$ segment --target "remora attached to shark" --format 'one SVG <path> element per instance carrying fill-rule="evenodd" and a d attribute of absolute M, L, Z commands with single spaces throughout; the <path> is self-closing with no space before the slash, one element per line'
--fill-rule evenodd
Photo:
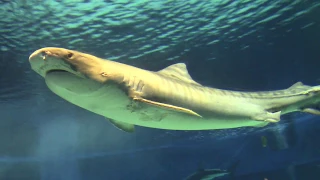
<path fill-rule="evenodd" d="M 155 128 L 177 130 L 204 130 L 234 128 L 248 126 L 254 126 L 259 127 L 271 122 L 276 122 L 280 121 L 280 115 L 297 111 L 301 111 L 313 114 L 320 115 L 319 107 L 320 97 L 320 86 L 307 86 L 299 82 L 284 90 L 255 92 L 246 92 L 222 90 L 203 86 L 192 79 L 188 73 L 185 64 L 181 63 L 175 64 L 156 72 L 146 70 L 116 62 L 99 58 L 92 55 L 62 48 L 47 47 L 38 50 L 31 54 L 29 59 L 32 69 L 42 76 L 51 91 L 67 101 L 90 111 L 108 118 L 116 127 L 128 132 L 134 131 L 134 125 Z"/>

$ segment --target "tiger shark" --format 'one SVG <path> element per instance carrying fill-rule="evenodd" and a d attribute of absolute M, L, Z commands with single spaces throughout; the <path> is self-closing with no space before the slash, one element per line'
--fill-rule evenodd
<path fill-rule="evenodd" d="M 155 128 L 173 130 L 206 130 L 236 128 L 249 126 L 254 127 L 261 127 L 271 123 L 279 122 L 281 115 L 298 111 L 320 115 L 320 86 L 308 86 L 298 82 L 286 89 L 271 91 L 245 92 L 241 91 L 231 91 L 203 86 L 191 78 L 184 63 L 177 63 L 158 71 L 151 71 L 113 61 L 100 58 L 93 55 L 63 48 L 51 47 L 46 47 L 37 50 L 30 55 L 29 60 L 32 69 L 44 78 L 46 85 L 52 92 L 71 103 L 87 110 L 105 117 L 115 126 L 127 132 L 134 132 L 134 125 Z"/>

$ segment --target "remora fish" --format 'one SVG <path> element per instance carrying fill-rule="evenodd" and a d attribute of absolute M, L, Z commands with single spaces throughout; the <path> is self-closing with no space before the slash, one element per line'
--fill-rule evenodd
<path fill-rule="evenodd" d="M 192 174 L 186 178 L 184 179 L 187 180 L 212 180 L 216 178 L 217 177 L 219 177 L 224 176 L 229 174 L 230 173 L 224 170 L 216 169 L 199 169 L 199 170 Z"/>
<path fill-rule="evenodd" d="M 186 178 L 183 180 L 214 180 L 215 178 L 227 175 L 231 175 L 231 179 L 232 178 L 234 177 L 234 173 L 236 169 L 237 168 L 240 161 L 239 160 L 232 164 L 232 165 L 228 170 L 216 169 L 205 169 L 200 166 L 199 167 L 197 171 L 190 175 Z"/>
<path fill-rule="evenodd" d="M 48 87 L 53 93 L 74 104 L 90 111 L 108 118 L 116 127 L 128 132 L 134 131 L 134 125 L 155 128 L 177 130 L 204 130 L 234 128 L 248 126 L 254 126 L 259 127 L 271 122 L 276 122 L 280 121 L 280 115 L 297 111 L 301 111 L 313 114 L 320 115 L 319 107 L 320 95 L 320 86 L 307 86 L 299 82 L 284 90 L 256 92 L 246 92 L 222 90 L 203 86 L 192 79 L 188 73 L 185 64 L 181 63 L 175 64 L 156 72 L 146 70 L 113 61 L 101 59 L 92 55 L 62 48 L 48 47 L 37 50 L 31 54 L 29 59 L 32 69 L 43 76 Z"/>

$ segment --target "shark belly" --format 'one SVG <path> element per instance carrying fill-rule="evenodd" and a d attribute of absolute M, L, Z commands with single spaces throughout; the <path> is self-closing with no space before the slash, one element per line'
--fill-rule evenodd
<path fill-rule="evenodd" d="M 153 128 L 177 130 L 201 130 L 220 129 L 233 128 L 247 126 L 261 126 L 267 123 L 243 118 L 234 118 L 209 116 L 201 118 L 178 112 L 157 107 L 152 106 L 138 102 L 133 101 L 118 84 L 110 82 L 103 84 L 91 84 L 91 86 L 95 85 L 97 89 L 89 93 L 86 92 L 80 93 L 75 90 L 70 89 L 57 85 L 57 82 L 61 83 L 61 80 L 64 79 L 69 82 L 75 82 L 78 78 L 80 78 L 68 73 L 62 73 L 60 77 L 53 73 L 48 73 L 45 78 L 48 88 L 57 95 L 71 103 L 87 110 L 105 117 L 118 121 L 141 126 Z M 88 83 L 97 83 L 92 81 L 88 79 Z M 82 79 L 80 83 L 84 83 Z"/>

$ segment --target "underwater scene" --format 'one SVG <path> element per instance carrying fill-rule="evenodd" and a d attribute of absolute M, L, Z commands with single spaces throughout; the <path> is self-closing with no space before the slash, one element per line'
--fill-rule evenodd
<path fill-rule="evenodd" d="M 320 180 L 320 0 L 314 0 L 103 0 L 0 0 L 0 180 L 198 180 Z"/>

